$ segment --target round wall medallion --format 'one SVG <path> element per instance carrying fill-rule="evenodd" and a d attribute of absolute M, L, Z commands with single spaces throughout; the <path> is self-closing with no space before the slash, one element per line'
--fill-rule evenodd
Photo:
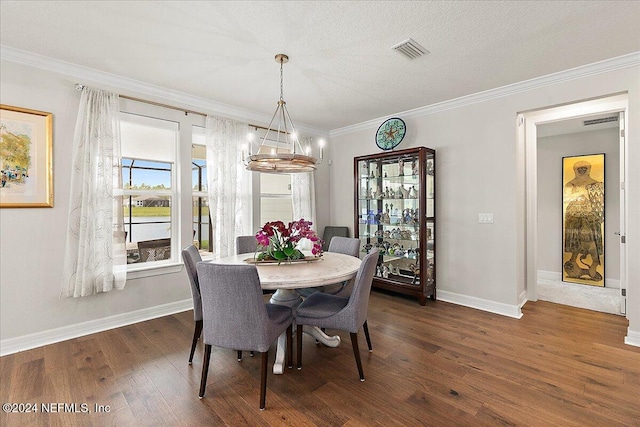
<path fill-rule="evenodd" d="M 389 118 L 381 124 L 376 133 L 376 145 L 383 150 L 391 150 L 400 144 L 406 133 L 406 124 L 401 118 Z"/>

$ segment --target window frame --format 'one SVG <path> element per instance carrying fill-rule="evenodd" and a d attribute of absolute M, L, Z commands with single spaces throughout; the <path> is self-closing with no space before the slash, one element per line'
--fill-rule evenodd
<path fill-rule="evenodd" d="M 291 191 L 291 178 L 289 181 L 289 194 L 267 193 L 262 193 L 261 174 L 253 171 L 252 176 L 252 202 L 254 207 L 252 219 L 252 228 L 256 231 L 264 225 L 262 197 L 284 199 L 288 199 L 291 206 L 291 216 L 293 219 L 293 201 Z M 291 150 L 291 143 L 285 139 L 280 141 L 274 140 L 271 131 L 268 138 L 262 142 L 267 130 L 262 128 L 254 127 L 252 131 L 250 126 L 249 134 L 253 134 L 254 146 L 258 144 L 260 153 L 270 152 L 270 148 L 277 148 L 287 150 Z"/>
<path fill-rule="evenodd" d="M 262 184 L 261 179 L 264 175 L 259 175 L 260 185 L 260 191 L 258 192 L 259 204 L 259 225 L 260 227 L 265 224 L 268 220 L 272 220 L 274 219 L 265 218 L 263 212 L 263 199 L 267 198 L 270 199 L 281 199 L 283 203 L 284 201 L 288 201 L 289 206 L 291 215 L 291 219 L 293 222 L 293 202 L 291 189 L 292 183 L 289 175 L 288 189 L 288 193 L 276 193 L 262 192 Z M 267 178 L 271 175 L 266 174 Z"/>
<path fill-rule="evenodd" d="M 127 280 L 180 272 L 183 267 L 180 250 L 193 243 L 193 200 L 194 194 L 192 186 L 192 149 L 194 142 L 195 128 L 205 129 L 206 116 L 147 102 L 121 97 L 119 102 L 121 116 L 129 114 L 154 120 L 173 122 L 179 125 L 174 150 L 174 171 L 172 175 L 172 187 L 175 191 L 171 201 L 172 215 L 171 231 L 172 247 L 172 260 L 165 263 L 158 262 L 127 264 Z M 253 215 L 251 219 L 252 229 L 256 230 L 264 224 L 260 224 L 262 210 L 260 184 L 260 174 L 253 172 L 250 183 L 252 208 Z M 196 192 L 196 195 L 208 198 L 208 191 Z M 203 259 L 210 259 L 214 256 L 203 253 Z M 210 231 L 212 226 L 209 217 L 209 225 Z M 206 146 L 206 140 L 203 144 L 197 144 Z M 284 146 L 281 140 L 280 147 Z M 291 195 L 284 196 L 290 199 Z M 271 145 L 268 140 L 266 145 Z M 256 140 L 261 141 L 260 137 Z"/>
<path fill-rule="evenodd" d="M 172 231 L 174 227 L 173 221 L 174 215 L 173 206 L 177 197 L 173 184 L 176 166 L 175 163 L 127 157 L 123 157 L 123 165 L 125 160 L 131 160 L 131 166 L 122 166 L 122 169 L 130 169 L 129 175 L 131 176 L 134 169 L 139 169 L 169 171 L 171 178 L 171 189 L 164 190 L 158 189 L 138 189 L 126 188 L 123 181 L 123 200 L 129 198 L 129 216 L 125 216 L 124 223 L 125 231 L 128 231 L 126 242 L 131 240 L 136 237 L 133 231 L 133 225 L 150 224 L 152 223 L 161 224 L 167 223 Z M 132 218 L 134 218 L 131 214 L 134 198 L 140 196 L 148 196 L 160 198 L 168 197 L 170 201 L 170 215 L 168 221 L 148 222 L 133 222 Z M 170 169 L 160 169 L 136 166 L 135 163 L 138 160 L 159 163 L 163 163 L 170 165 Z M 172 256 L 169 260 L 157 261 L 152 262 L 161 262 L 173 260 L 173 246 L 172 249 Z M 169 235 L 172 237 L 171 231 Z M 129 266 L 135 263 L 130 263 Z M 125 205 L 123 204 L 123 210 Z"/>
<path fill-rule="evenodd" d="M 200 176 L 200 190 L 194 190 L 193 175 L 193 167 L 199 167 L 194 161 L 193 154 L 194 146 L 202 147 L 205 151 L 205 164 L 204 169 L 206 169 L 206 141 L 197 141 L 197 137 L 205 135 L 205 130 L 199 126 L 192 126 L 192 137 L 190 146 L 191 150 L 190 163 L 191 167 L 190 172 L 191 204 L 191 228 L 197 223 L 193 221 L 193 212 L 195 208 L 194 199 L 197 197 L 206 201 L 206 207 L 209 208 L 208 199 L 208 183 L 206 182 L 209 177 L 205 174 L 203 186 L 202 176 Z M 208 234 L 207 238 L 209 243 L 207 248 L 198 247 L 203 257 L 213 257 L 213 237 L 210 212 L 208 218 Z M 198 242 L 202 245 L 203 237 L 200 230 L 196 233 L 200 239 Z M 202 214 L 200 211 L 198 217 L 202 219 Z M 199 208 L 202 208 L 202 203 L 199 203 Z M 200 220 L 197 224 L 204 224 Z M 202 189 L 204 185 L 205 190 Z"/>
<path fill-rule="evenodd" d="M 181 122 L 165 114 L 139 112 L 138 108 L 124 108 L 121 101 L 120 116 L 120 122 L 126 122 L 174 131 L 174 139 L 170 150 L 171 162 L 165 159 L 149 158 L 154 156 L 141 156 L 133 157 L 126 155 L 121 158 L 170 164 L 172 168 L 171 173 L 171 188 L 163 190 L 158 189 L 150 190 L 131 189 L 125 188 L 123 180 L 122 198 L 144 194 L 170 197 L 170 221 L 171 257 L 166 260 L 127 264 L 127 280 L 150 276 L 161 275 L 178 272 L 182 269 L 182 262 L 180 254 L 181 231 L 182 223 L 180 213 L 180 160 Z M 154 123 L 163 125 L 159 126 L 153 126 Z"/>

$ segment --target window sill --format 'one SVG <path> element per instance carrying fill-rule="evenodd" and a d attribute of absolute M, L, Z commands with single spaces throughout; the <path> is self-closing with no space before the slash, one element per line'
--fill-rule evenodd
<path fill-rule="evenodd" d="M 135 267 L 136 268 L 129 267 L 127 271 L 127 280 L 135 279 L 159 275 L 162 275 L 180 272 L 183 268 L 183 263 L 166 263 L 166 264 Z"/>

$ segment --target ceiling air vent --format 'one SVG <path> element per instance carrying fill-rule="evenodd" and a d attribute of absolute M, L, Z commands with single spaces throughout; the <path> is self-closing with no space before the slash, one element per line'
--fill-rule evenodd
<path fill-rule="evenodd" d="M 394 50 L 410 59 L 414 59 L 429 53 L 426 49 L 415 41 L 410 38 L 392 47 Z"/>
<path fill-rule="evenodd" d="M 586 126 L 605 123 L 610 122 L 618 121 L 618 116 L 609 116 L 611 117 L 597 118 L 598 119 L 584 120 L 583 122 L 584 126 Z"/>

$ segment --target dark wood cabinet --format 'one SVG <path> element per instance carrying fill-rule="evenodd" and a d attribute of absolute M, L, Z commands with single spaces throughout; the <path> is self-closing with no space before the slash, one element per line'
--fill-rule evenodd
<path fill-rule="evenodd" d="M 427 297 L 436 300 L 436 258 L 435 175 L 435 150 L 424 147 L 408 149 L 358 157 L 354 158 L 355 206 L 355 236 L 361 240 L 361 253 L 365 254 L 375 247 L 381 250 L 372 286 L 418 297 L 420 305 L 425 305 Z"/>

